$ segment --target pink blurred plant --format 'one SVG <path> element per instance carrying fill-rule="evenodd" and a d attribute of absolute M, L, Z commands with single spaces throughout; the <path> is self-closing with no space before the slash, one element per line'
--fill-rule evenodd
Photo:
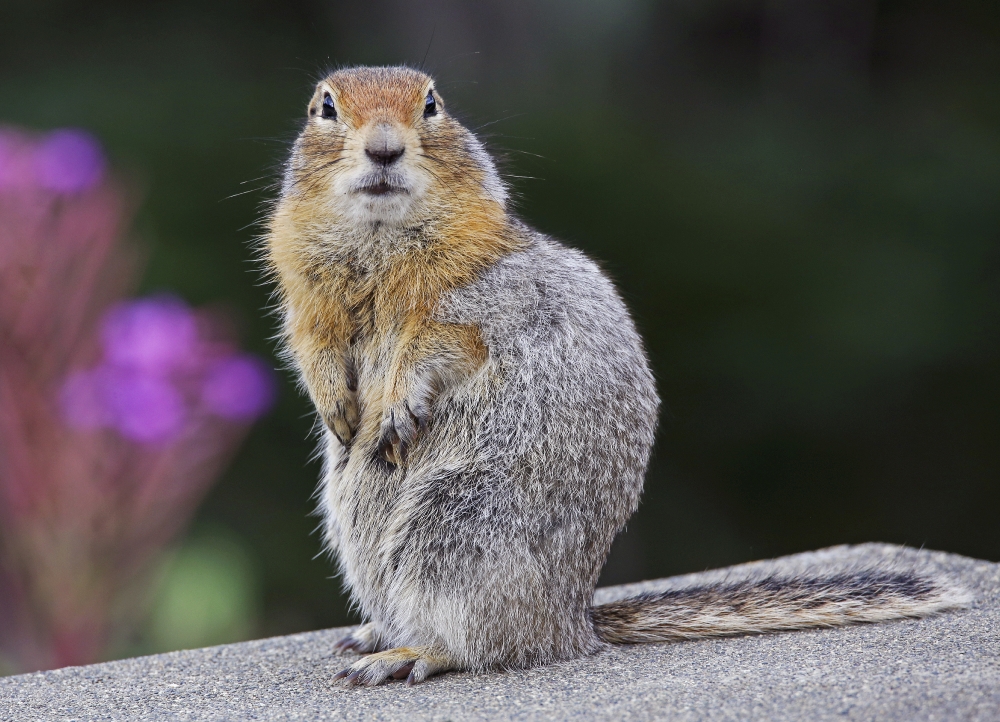
<path fill-rule="evenodd" d="M 41 137 L 0 127 L 0 653 L 9 668 L 32 670 L 97 661 L 138 622 L 159 555 L 178 535 L 243 438 L 251 422 L 271 406 L 274 386 L 269 367 L 256 357 L 240 353 L 226 335 L 226 324 L 217 314 L 194 310 L 170 295 L 125 301 L 138 276 L 138 253 L 123 237 L 129 209 L 122 190 L 108 174 L 99 144 L 80 130 L 60 130 Z"/>

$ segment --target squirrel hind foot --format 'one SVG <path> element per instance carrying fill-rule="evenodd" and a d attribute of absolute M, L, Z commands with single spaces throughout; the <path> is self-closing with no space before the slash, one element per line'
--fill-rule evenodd
<path fill-rule="evenodd" d="M 378 649 L 380 640 L 377 628 L 372 622 L 358 627 L 351 633 L 344 637 L 334 644 L 334 649 L 338 651 L 353 651 L 362 654 L 366 654 L 374 652 Z"/>
<path fill-rule="evenodd" d="M 405 676 L 407 687 L 420 682 L 435 674 L 456 668 L 456 662 L 440 650 L 429 647 L 400 647 L 368 655 L 334 675 L 334 680 L 343 679 L 348 686 L 375 686 L 385 683 L 391 679 L 402 680 Z"/>

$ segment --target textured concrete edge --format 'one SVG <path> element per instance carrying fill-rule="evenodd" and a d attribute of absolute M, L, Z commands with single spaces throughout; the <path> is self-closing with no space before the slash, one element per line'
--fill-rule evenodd
<path fill-rule="evenodd" d="M 636 595 L 717 583 L 732 583 L 769 576 L 822 575 L 873 568 L 916 571 L 933 576 L 948 587 L 953 603 L 941 611 L 969 608 L 996 594 L 977 574 L 958 579 L 954 569 L 970 570 L 977 565 L 993 568 L 995 563 L 950 553 L 876 542 L 855 545 L 840 545 L 802 553 L 658 579 L 600 588 L 595 591 L 594 604 L 602 604 Z M 187 659 L 209 665 L 212 658 L 249 654 L 278 647 L 293 647 L 318 638 L 339 637 L 355 627 L 347 626 L 274 636 L 210 647 L 187 649 L 108 661 L 90 665 L 32 672 L 0 678 L 0 687 L 8 687 L 49 675 L 64 675 L 86 670 L 101 671 L 114 674 L 116 667 L 177 662 Z"/>
<path fill-rule="evenodd" d="M 889 565 L 954 576 L 976 596 L 971 610 L 882 623 L 664 644 L 614 645 L 590 657 L 533 669 L 475 674 L 455 671 L 411 688 L 396 683 L 361 689 L 344 687 L 330 681 L 349 656 L 332 649 L 343 628 L 31 674 L 0 681 L 0 722 L 111 722 L 159 722 L 166 719 L 182 722 L 308 722 L 357 720 L 596 720 L 773 720 L 777 722 L 853 720 L 996 720 L 1000 694 L 1000 564 L 942 553 L 873 544 L 839 547 L 725 569 L 601 590 L 601 596 L 766 574 L 824 574 L 838 569 Z"/>

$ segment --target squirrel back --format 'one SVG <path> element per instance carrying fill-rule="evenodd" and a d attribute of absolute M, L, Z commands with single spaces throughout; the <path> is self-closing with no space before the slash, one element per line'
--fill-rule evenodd
<path fill-rule="evenodd" d="M 919 616 L 956 604 L 944 582 L 922 576 L 878 572 L 714 586 L 593 606 L 594 587 L 613 540 L 637 507 L 656 430 L 659 402 L 649 362 L 627 308 L 608 277 L 587 256 L 527 227 L 509 211 L 505 187 L 478 139 L 449 115 L 431 77 L 409 68 L 358 68 L 337 71 L 319 83 L 308 105 L 306 123 L 292 151 L 267 233 L 267 259 L 278 286 L 286 353 L 318 410 L 325 463 L 319 498 L 327 544 L 356 605 L 367 621 L 340 645 L 369 654 L 338 675 L 353 683 L 375 684 L 405 676 L 411 684 L 443 670 L 530 666 L 592 653 L 606 644 L 658 641 Z"/>

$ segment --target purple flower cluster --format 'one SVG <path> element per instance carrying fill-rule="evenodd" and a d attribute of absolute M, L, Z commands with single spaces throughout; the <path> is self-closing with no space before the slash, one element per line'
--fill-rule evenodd
<path fill-rule="evenodd" d="M 268 365 L 230 343 L 224 314 L 195 310 L 172 296 L 124 300 L 138 281 L 141 255 L 127 237 L 130 192 L 107 164 L 96 138 L 74 128 L 42 133 L 0 125 L 0 611 L 0 661 L 25 671 L 100 661 L 116 640 L 128 639 L 143 613 L 163 550 L 176 539 L 249 430 L 250 422 L 267 410 L 275 396 L 274 377 Z"/>
<path fill-rule="evenodd" d="M 212 340 L 204 319 L 177 298 L 158 296 L 124 302 L 105 312 L 101 330 L 103 360 L 94 368 L 71 372 L 61 386 L 60 403 L 63 418 L 71 427 L 82 429 L 112 428 L 131 440 L 147 443 L 162 443 L 176 440 L 193 422 L 207 414 L 238 422 L 250 422 L 265 412 L 274 400 L 275 387 L 272 371 L 259 357 L 238 352 L 229 345 Z"/>
<path fill-rule="evenodd" d="M 0 190 L 21 188 L 36 187 L 59 194 L 75 194 L 97 186 L 104 176 L 106 163 L 99 142 L 90 134 L 82 130 L 69 128 L 53 131 L 37 142 L 30 141 L 22 134 L 0 129 Z"/>

